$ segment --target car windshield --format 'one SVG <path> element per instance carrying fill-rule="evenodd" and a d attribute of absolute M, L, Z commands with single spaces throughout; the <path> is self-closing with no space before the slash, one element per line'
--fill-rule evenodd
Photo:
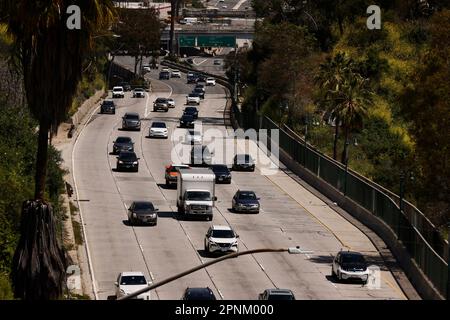
<path fill-rule="evenodd" d="M 135 91 L 138 92 L 142 92 L 145 91 L 141 88 L 136 88 Z"/>
<path fill-rule="evenodd" d="M 240 154 L 242 155 L 237 155 L 236 157 L 237 163 L 252 163 L 253 161 L 253 160 L 250 155 L 246 154 Z"/>
<path fill-rule="evenodd" d="M 152 203 L 148 202 L 136 202 L 134 208 L 134 210 L 149 210 L 154 211 L 154 207 Z"/>
<path fill-rule="evenodd" d="M 239 193 L 239 194 L 238 198 L 242 200 L 256 200 L 256 195 L 252 192 L 243 192 Z"/>
<path fill-rule="evenodd" d="M 185 299 L 192 300 L 216 300 L 215 296 L 214 295 L 211 291 L 206 288 L 205 289 L 201 288 L 197 289 L 188 289 L 185 295 Z"/>
<path fill-rule="evenodd" d="M 147 283 L 147 282 L 144 276 L 137 275 L 135 276 L 122 276 L 121 279 L 120 285 L 146 285 Z"/>
<path fill-rule="evenodd" d="M 186 114 L 182 116 L 182 120 L 185 121 L 193 121 L 193 116 L 191 115 Z"/>
<path fill-rule="evenodd" d="M 160 103 L 165 103 L 167 100 L 164 98 L 157 98 L 155 102 Z"/>
<path fill-rule="evenodd" d="M 116 139 L 116 143 L 129 143 L 131 142 L 131 138 L 127 137 L 119 137 Z"/>
<path fill-rule="evenodd" d="M 105 105 L 112 105 L 115 103 L 113 101 L 107 100 L 105 102 L 104 100 L 102 104 Z"/>
<path fill-rule="evenodd" d="M 229 171 L 226 165 L 213 165 L 212 168 L 213 172 L 218 173 L 228 173 Z"/>
<path fill-rule="evenodd" d="M 207 81 L 216 81 L 212 78 L 207 78 Z"/>
<path fill-rule="evenodd" d="M 345 264 L 365 264 L 365 260 L 363 256 L 361 255 L 352 254 L 348 255 L 348 254 L 342 256 L 342 263 Z"/>
<path fill-rule="evenodd" d="M 125 117 L 127 120 L 139 120 L 139 115 L 126 114 Z"/>
<path fill-rule="evenodd" d="M 113 88 L 113 91 L 121 91 L 124 89 L 122 88 Z"/>
<path fill-rule="evenodd" d="M 211 237 L 218 238 L 234 238 L 235 236 L 234 232 L 231 230 L 213 230 L 211 234 Z"/>
<path fill-rule="evenodd" d="M 186 197 L 188 200 L 201 201 L 211 201 L 211 195 L 209 192 L 201 191 L 187 191 L 187 193 Z"/>
<path fill-rule="evenodd" d="M 134 153 L 128 153 L 128 152 L 126 153 L 122 152 L 121 154 L 120 152 L 119 158 L 122 160 L 136 160 L 137 158 L 136 154 Z"/>
<path fill-rule="evenodd" d="M 187 113 L 193 113 L 197 112 L 197 109 L 193 107 L 189 107 L 185 108 L 184 112 Z"/>
<path fill-rule="evenodd" d="M 290 294 L 270 294 L 268 300 L 295 300 L 293 296 Z"/>
<path fill-rule="evenodd" d="M 200 96 L 196 93 L 192 93 L 188 95 L 190 96 L 188 97 L 198 97 Z"/>
<path fill-rule="evenodd" d="M 166 128 L 166 124 L 162 122 L 155 122 L 152 124 L 152 128 Z"/>

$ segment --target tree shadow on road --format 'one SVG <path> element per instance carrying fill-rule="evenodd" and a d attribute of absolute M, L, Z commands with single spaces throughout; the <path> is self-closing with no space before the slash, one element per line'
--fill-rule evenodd
<path fill-rule="evenodd" d="M 176 185 L 169 185 L 169 186 L 164 183 L 159 183 L 157 184 L 159 188 L 167 190 L 176 190 Z"/>

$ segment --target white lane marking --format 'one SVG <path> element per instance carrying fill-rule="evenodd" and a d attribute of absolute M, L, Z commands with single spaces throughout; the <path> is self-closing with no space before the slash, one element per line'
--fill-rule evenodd
<path fill-rule="evenodd" d="M 195 59 L 193 59 L 194 65 L 198 66 L 203 63 L 207 61 L 209 59 L 205 59 L 198 63 L 195 62 Z"/>
<path fill-rule="evenodd" d="M 239 8 L 243 3 L 247 1 L 248 0 L 241 0 L 231 9 L 235 10 L 239 9 Z"/>
<path fill-rule="evenodd" d="M 224 300 L 224 297 L 220 290 L 220 289 L 217 288 L 217 290 L 222 300 Z"/>
<path fill-rule="evenodd" d="M 147 92 L 145 93 L 147 98 L 146 101 L 144 115 L 144 117 L 147 117 L 148 113 L 148 104 L 150 96 Z"/>
<path fill-rule="evenodd" d="M 154 281 L 154 279 L 155 279 L 153 274 L 150 270 L 150 276 L 152 281 Z"/>
<path fill-rule="evenodd" d="M 89 267 L 94 295 L 95 300 L 99 300 L 97 289 L 97 284 L 95 278 L 90 251 L 89 248 L 89 243 L 87 238 L 83 216 L 82 209 L 79 202 L 79 194 L 76 180 L 75 169 L 75 158 L 74 156 L 77 144 L 81 135 L 93 116 L 98 110 L 100 107 L 100 103 L 93 111 L 88 119 L 85 123 L 79 134 L 76 137 L 72 151 L 72 156 L 71 154 L 72 162 L 72 177 L 74 184 L 76 195 L 77 200 L 77 205 L 79 210 L 81 223 L 85 245 L 87 257 L 87 262 Z"/>

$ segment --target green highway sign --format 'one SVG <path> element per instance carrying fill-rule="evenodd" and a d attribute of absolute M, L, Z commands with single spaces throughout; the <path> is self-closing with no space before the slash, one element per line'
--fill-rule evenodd
<path fill-rule="evenodd" d="M 197 39 L 197 46 L 200 47 L 232 47 L 234 48 L 236 44 L 236 37 L 234 36 L 198 36 Z"/>
<path fill-rule="evenodd" d="M 180 35 L 179 38 L 179 46 L 182 47 L 193 47 L 197 46 L 196 43 L 196 36 L 190 36 Z"/>
<path fill-rule="evenodd" d="M 178 38 L 179 43 L 179 47 L 230 47 L 234 48 L 236 44 L 236 36 L 214 36 L 204 35 L 198 36 L 184 35 L 180 35 Z"/>

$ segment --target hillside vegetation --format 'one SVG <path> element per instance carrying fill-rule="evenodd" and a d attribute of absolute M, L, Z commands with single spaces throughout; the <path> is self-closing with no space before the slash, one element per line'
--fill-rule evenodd
<path fill-rule="evenodd" d="M 405 176 L 405 197 L 416 205 L 443 231 L 450 216 L 450 129 L 450 81 L 449 40 L 450 20 L 449 4 L 445 1 L 375 1 L 382 8 L 382 26 L 380 30 L 369 30 L 366 25 L 366 10 L 374 1 L 354 0 L 324 1 L 272 1 L 253 0 L 253 6 L 260 20 L 256 25 L 256 33 L 252 48 L 229 56 L 226 63 L 229 79 L 238 79 L 238 86 L 243 97 L 242 110 L 249 115 L 256 113 L 268 116 L 277 123 L 284 123 L 303 136 L 307 131 L 307 140 L 324 153 L 344 163 L 348 162 L 351 168 L 396 193 L 400 193 L 400 177 Z"/>

